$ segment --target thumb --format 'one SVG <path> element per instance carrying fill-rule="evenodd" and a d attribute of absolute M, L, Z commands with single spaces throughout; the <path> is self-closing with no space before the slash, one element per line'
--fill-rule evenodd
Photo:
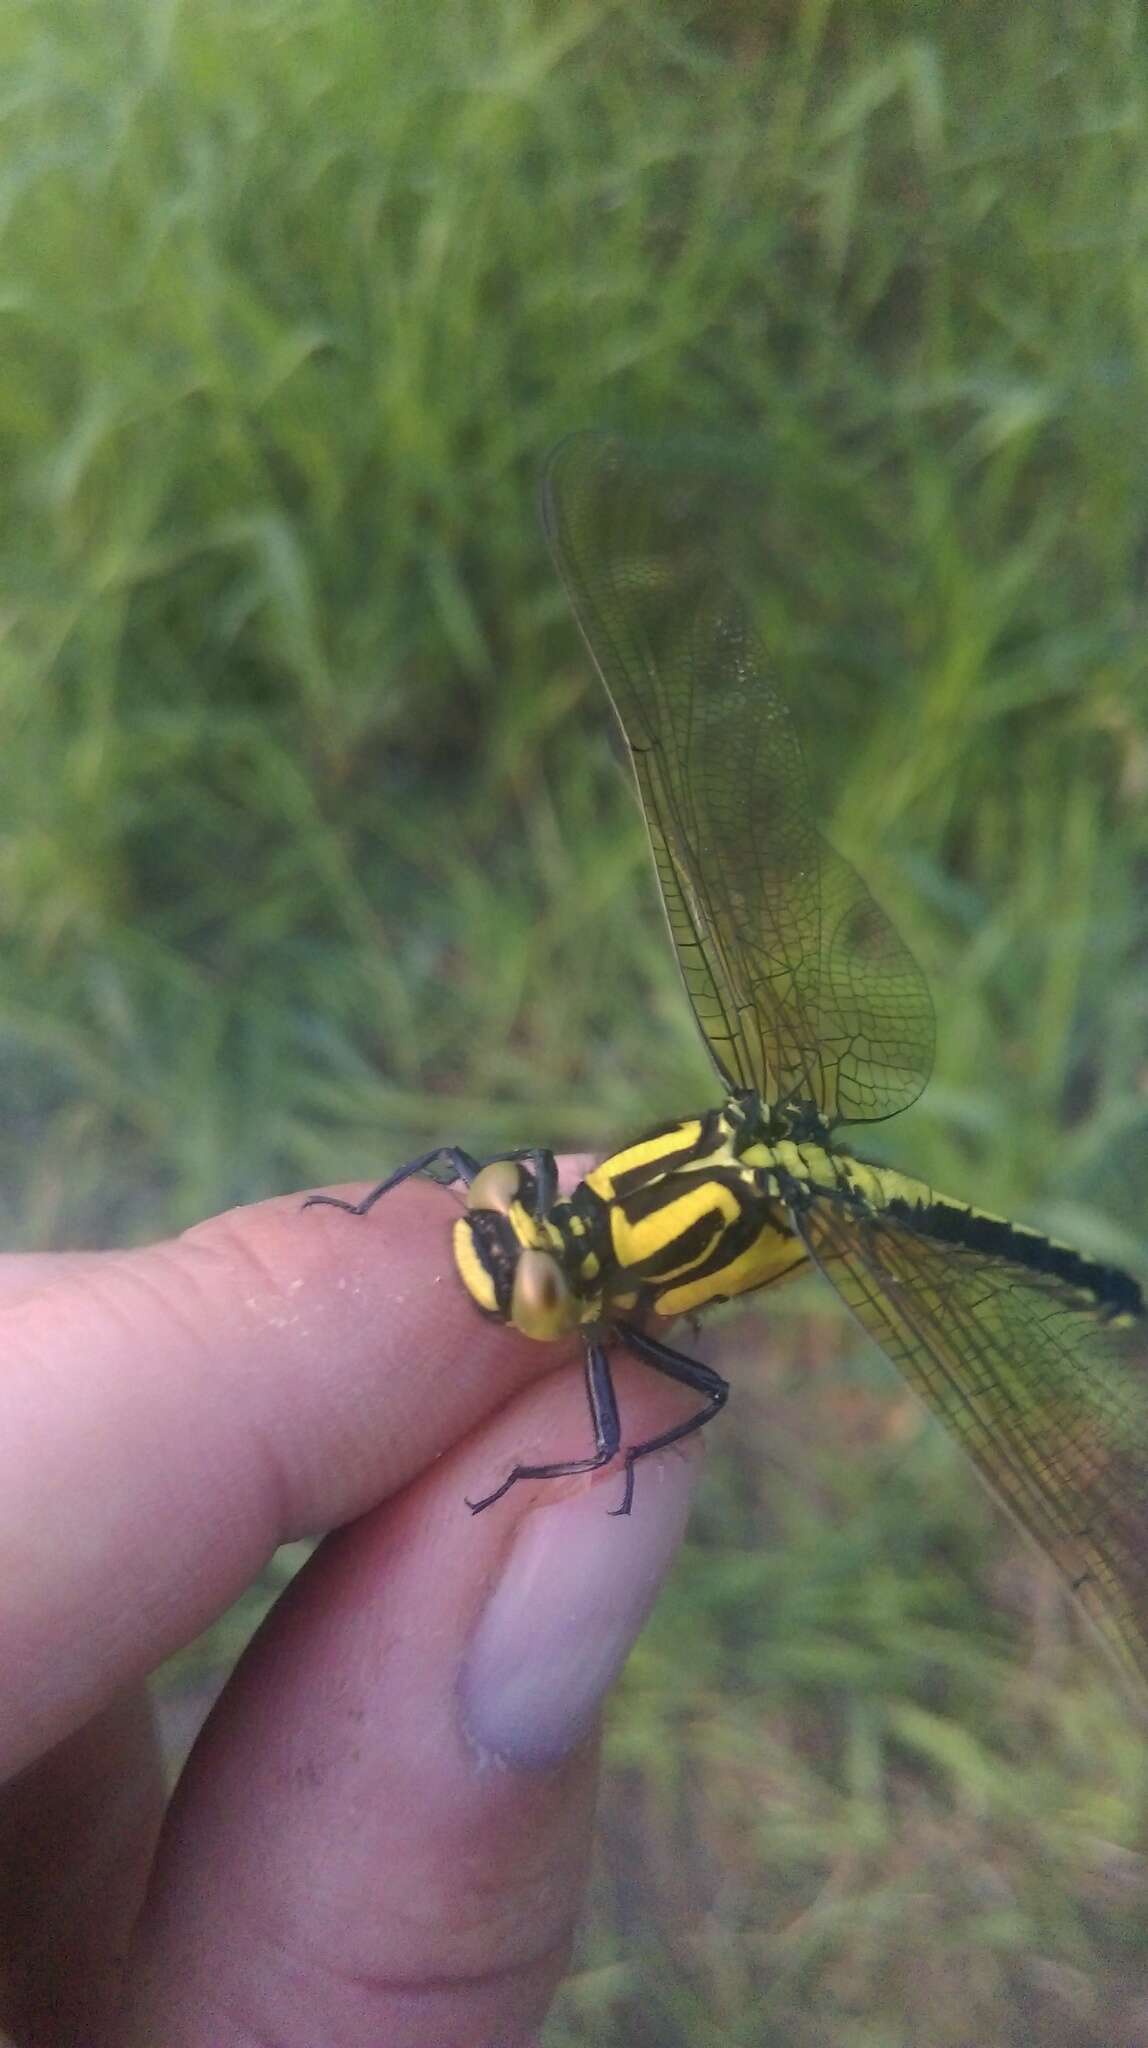
<path fill-rule="evenodd" d="M 523 2048 L 534 2036 L 564 1965 L 585 1877 L 593 1815 L 597 1710 L 648 1610 L 683 1529 L 696 1458 L 674 1452 L 647 1461 L 629 1519 L 613 1518 L 619 1475 L 515 1490 L 491 1512 L 471 1518 L 462 1506 L 535 1445 L 577 1446 L 587 1427 L 578 1376 L 560 1369 L 519 1396 L 389 1503 L 327 1540 L 276 1608 L 225 1693 L 179 1787 L 140 1926 L 116 2048 L 204 2048 L 272 2040 L 291 2048 L 338 2041 L 340 2048 Z M 633 1436 L 663 1428 L 680 1396 L 637 1366 L 619 1365 L 618 1392 Z"/>

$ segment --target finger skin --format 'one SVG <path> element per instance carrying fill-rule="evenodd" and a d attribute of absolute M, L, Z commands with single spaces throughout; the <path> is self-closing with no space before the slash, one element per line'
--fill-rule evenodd
<path fill-rule="evenodd" d="M 107 1256 L 100 1253 L 73 1252 L 43 1253 L 8 1253 L 0 1257 L 0 1307 L 11 1306 L 21 1299 L 42 1294 L 64 1277 L 80 1277 L 92 1273 Z"/>
<path fill-rule="evenodd" d="M 284 2048 L 528 2048 L 566 1961 L 589 1855 L 597 1742 L 593 1733 L 548 1767 L 510 1769 L 468 1738 L 460 1682 L 469 1640 L 514 1547 L 538 1517 L 589 1513 L 609 1537 L 610 1571 L 626 1572 L 641 1541 L 641 1518 L 662 1514 L 657 1471 L 644 1469 L 631 1522 L 607 1519 L 620 1487 L 617 1472 L 518 1489 L 473 1520 L 458 1508 L 539 1438 L 563 1449 L 586 1439 L 585 1402 L 576 1376 L 559 1372 L 518 1400 L 389 1504 L 326 1541 L 265 1624 L 201 1737 L 168 1821 L 113 2048 L 247 2048 L 273 2041 Z M 681 1392 L 625 1366 L 617 1377 L 630 1435 L 656 1430 L 681 1409 Z M 685 1511 L 668 1504 L 674 1537 Z"/>
<path fill-rule="evenodd" d="M 341 1525 L 392 1493 L 513 1392 L 561 1360 L 563 1348 L 536 1345 L 480 1318 L 457 1281 L 449 1241 L 458 1202 L 442 1189 L 411 1183 L 362 1219 L 288 1198 L 228 1213 L 165 1245 L 66 1263 L 47 1283 L 0 1296 L 0 1641 L 0 1779 L 39 1756 L 199 1631 L 238 1595 L 281 1542 Z M 428 1358 L 449 1357 L 450 1372 L 428 1377 Z"/>
<path fill-rule="evenodd" d="M 135 1686 L 0 1790 L 0 2024 L 14 2040 L 48 2048 L 93 2040 L 112 1999 L 118 1999 L 129 1940 L 143 1900 L 163 1810 L 163 1778 L 151 1707 L 145 1688 Z"/>
<path fill-rule="evenodd" d="M 180 1793 L 130 1970 L 124 2015 L 108 2042 L 324 2041 L 511 2048 L 532 2038 L 566 1954 L 589 1838 L 594 1706 L 624 1656 L 614 1543 L 602 1550 L 607 1503 L 592 1502 L 598 1559 L 608 1556 L 604 1625 L 597 1600 L 547 1606 L 550 1640 L 580 1686 L 549 1685 L 554 1650 L 487 1698 L 487 1729 L 505 1731 L 522 1752 L 514 1769 L 467 1736 L 459 1674 L 476 1616 L 500 1615 L 497 1642 L 484 1622 L 487 1688 L 539 1553 L 528 1545 L 494 1601 L 516 1528 L 541 1519 L 524 1487 L 475 1524 L 462 1499 L 487 1492 L 514 1461 L 584 1444 L 588 1427 L 576 1361 L 480 1320 L 457 1283 L 448 1239 L 456 1205 L 440 1189 L 401 1189 L 380 1219 L 301 1211 L 295 1199 L 234 1213 L 149 1252 L 0 1263 L 0 1545 L 14 1569 L 0 1581 L 0 1735 L 9 1769 L 38 1756 L 0 1795 L 9 1880 L 0 1889 L 0 1940 L 21 1963 L 0 2016 L 40 2048 L 90 2041 L 140 1895 L 156 1829 L 159 1775 L 138 1689 L 115 1692 L 224 1606 L 281 1539 L 362 1516 L 327 1545 L 275 1615 L 222 1701 Z M 679 1392 L 625 1367 L 619 1377 L 631 1441 L 676 1420 Z M 646 1554 L 630 1552 L 630 1620 L 639 1626 L 651 1563 L 679 1533 L 685 1505 Z M 561 1528 L 558 1545 L 579 1592 L 593 1586 Z M 530 1737 L 540 1680 L 551 1696 L 537 1742 Z M 566 1489 L 542 1488 L 548 1514 Z"/>

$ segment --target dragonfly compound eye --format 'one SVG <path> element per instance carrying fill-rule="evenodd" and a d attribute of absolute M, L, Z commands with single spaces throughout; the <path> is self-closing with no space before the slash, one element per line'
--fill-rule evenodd
<path fill-rule="evenodd" d="M 547 1252 L 526 1248 L 518 1256 L 512 1287 L 509 1321 L 522 1333 L 546 1341 L 561 1335 L 575 1327 L 578 1317 L 567 1280 L 556 1258 Z"/>
<path fill-rule="evenodd" d="M 522 1188 L 522 1172 L 517 1163 L 507 1160 L 492 1162 L 481 1168 L 471 1183 L 467 1195 L 467 1208 L 472 1211 L 485 1209 L 506 1217 L 513 1203 L 520 1199 Z"/>

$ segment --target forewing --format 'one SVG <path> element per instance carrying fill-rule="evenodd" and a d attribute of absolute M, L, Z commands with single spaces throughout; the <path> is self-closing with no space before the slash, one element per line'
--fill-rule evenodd
<path fill-rule="evenodd" d="M 634 766 L 671 933 L 691 1003 L 721 1077 L 729 1089 L 757 1088 L 769 1101 L 809 1101 L 831 1121 L 876 1121 L 916 1099 L 932 1067 L 933 1015 L 927 989 L 912 957 L 853 869 L 827 845 L 813 824 L 799 742 L 790 713 L 773 682 L 743 601 L 721 567 L 720 484 L 672 458 L 602 434 L 584 432 L 561 443 L 550 458 L 543 491 L 543 526 L 585 639 L 617 714 Z"/>
<path fill-rule="evenodd" d="M 817 1197 L 795 1214 L 799 1230 L 817 1263 L 862 1324 L 970 1455 L 989 1487 L 1051 1558 L 1124 1666 L 1148 1683 L 1148 1365 L 1145 1324 L 1108 1322 L 1090 1299 L 1060 1279 L 930 1238 L 893 1218 L 865 1217 L 829 1197 Z"/>

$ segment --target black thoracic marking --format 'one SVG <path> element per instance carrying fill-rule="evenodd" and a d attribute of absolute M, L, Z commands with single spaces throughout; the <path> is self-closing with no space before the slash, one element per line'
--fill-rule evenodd
<path fill-rule="evenodd" d="M 738 1168 L 725 1165 L 708 1168 L 703 1165 L 697 1173 L 683 1175 L 680 1186 L 673 1184 L 672 1171 L 648 1185 L 639 1186 L 624 1195 L 620 1193 L 616 1198 L 631 1223 L 641 1222 L 650 1215 L 662 1212 L 679 1192 L 683 1195 L 711 1182 L 732 1190 L 739 1202 L 743 1205 L 748 1192 L 745 1176 Z M 689 1149 L 684 1156 L 689 1161 L 694 1161 L 698 1156 L 694 1147 Z"/>
<path fill-rule="evenodd" d="M 941 1203 L 914 1205 L 896 1196 L 887 1203 L 886 1214 L 906 1222 L 931 1239 L 1018 1263 L 1035 1272 L 1049 1274 L 1094 1297 L 1098 1304 L 1114 1313 L 1141 1314 L 1144 1306 L 1140 1287 L 1131 1277 L 1117 1270 L 1086 1258 L 1072 1249 L 1001 1220 L 955 1204 Z"/>
<path fill-rule="evenodd" d="M 713 1247 L 715 1238 L 720 1238 L 723 1248 L 726 1242 L 725 1234 L 729 1228 L 725 1216 L 713 1206 L 696 1218 L 683 1230 L 648 1256 L 637 1262 L 635 1268 L 645 1278 L 655 1280 L 667 1274 L 673 1274 L 684 1268 L 693 1269 L 697 1261 Z"/>
<path fill-rule="evenodd" d="M 596 1256 L 602 1269 L 611 1257 L 608 1214 L 609 1205 L 602 1201 L 583 1185 L 577 1192 L 569 1209 L 560 1206 L 553 1219 L 561 1235 L 564 1252 L 572 1268 L 580 1270 L 589 1256 Z M 578 1234 L 571 1226 L 575 1216 L 583 1225 L 582 1234 Z"/>
<path fill-rule="evenodd" d="M 616 1196 L 621 1199 L 640 1193 L 647 1187 L 651 1175 L 655 1175 L 654 1190 L 666 1175 L 705 1156 L 713 1141 L 713 1126 L 720 1121 L 720 1112 L 708 1112 L 700 1121 L 700 1137 L 692 1142 L 684 1141 L 680 1148 L 622 1172 L 612 1180 Z M 639 1143 L 644 1144 L 679 1128 L 679 1124 L 670 1123 L 645 1133 Z"/>
<path fill-rule="evenodd" d="M 702 1280 L 723 1270 L 752 1245 L 764 1229 L 768 1228 L 783 1236 L 793 1236 L 792 1231 L 773 1203 L 763 1204 L 759 1201 L 745 1204 L 738 1220 L 726 1226 L 724 1235 L 709 1258 L 700 1263 L 689 1276 L 690 1280 Z"/>
<path fill-rule="evenodd" d="M 721 1272 L 753 1244 L 763 1228 L 767 1226 L 784 1231 L 788 1228 L 777 1217 L 772 1205 L 766 1207 L 759 1201 L 742 1199 L 740 1216 L 728 1222 L 717 1210 L 711 1210 L 650 1259 L 641 1261 L 635 1269 L 641 1277 L 655 1284 L 667 1268 L 671 1276 L 682 1269 L 681 1278 L 691 1283 Z M 744 1187 L 736 1187 L 740 1198 L 744 1196 Z M 717 1235 L 707 1256 L 706 1249 Z"/>

